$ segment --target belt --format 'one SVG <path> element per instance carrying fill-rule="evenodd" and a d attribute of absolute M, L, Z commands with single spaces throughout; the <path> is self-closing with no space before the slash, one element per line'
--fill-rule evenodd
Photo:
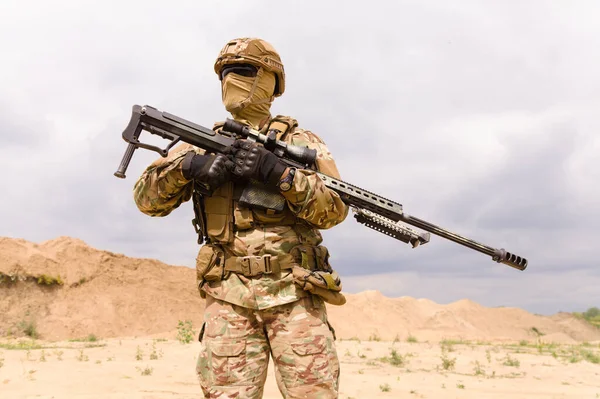
<path fill-rule="evenodd" d="M 224 266 L 225 270 L 241 274 L 247 277 L 252 277 L 263 274 L 268 274 L 279 273 L 280 271 L 293 268 L 294 264 L 286 257 L 281 258 L 267 254 L 268 255 L 258 256 L 232 257 L 225 259 Z"/>

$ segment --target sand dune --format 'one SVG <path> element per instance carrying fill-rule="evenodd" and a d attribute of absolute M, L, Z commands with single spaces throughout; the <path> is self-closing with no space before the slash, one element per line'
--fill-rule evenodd
<path fill-rule="evenodd" d="M 0 335 L 18 334 L 18 325 L 23 322 L 34 322 L 41 337 L 48 340 L 70 339 L 94 334 L 98 337 L 146 336 L 172 331 L 180 320 L 191 319 L 196 327 L 201 323 L 204 303 L 198 294 L 195 284 L 195 271 L 186 267 L 171 266 L 155 260 L 134 258 L 92 248 L 80 240 L 68 237 L 59 238 L 37 244 L 20 239 L 0 238 L 0 271 L 4 276 L 4 283 L 0 285 Z M 540 316 L 515 308 L 487 308 L 467 299 L 442 306 L 426 299 L 403 298 L 387 298 L 375 290 L 349 295 L 347 304 L 341 307 L 329 306 L 331 322 L 339 338 L 403 340 L 412 335 L 422 340 L 437 341 L 445 339 L 512 341 L 543 339 L 564 343 L 600 340 L 600 330 L 568 314 Z M 46 285 L 44 281 L 52 283 L 60 279 L 60 284 Z M 543 337 L 533 331 L 534 326 Z"/>

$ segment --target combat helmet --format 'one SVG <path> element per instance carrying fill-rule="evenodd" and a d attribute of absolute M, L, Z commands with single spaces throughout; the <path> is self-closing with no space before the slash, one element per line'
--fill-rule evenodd
<path fill-rule="evenodd" d="M 230 41 L 226 44 L 220 52 L 214 65 L 215 72 L 220 75 L 221 70 L 225 65 L 238 64 L 251 64 L 258 68 L 262 68 L 275 74 L 276 78 L 274 97 L 280 96 L 285 91 L 285 77 L 284 68 L 279 55 L 272 45 L 262 39 L 254 38 L 238 38 Z"/>

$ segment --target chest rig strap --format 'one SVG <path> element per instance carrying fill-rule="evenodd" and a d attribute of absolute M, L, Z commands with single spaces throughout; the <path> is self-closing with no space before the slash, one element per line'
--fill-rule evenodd
<path fill-rule="evenodd" d="M 198 186 L 198 184 L 194 182 L 194 187 L 192 195 L 192 199 L 194 215 L 194 219 L 192 219 L 192 223 L 198 237 L 197 241 L 201 246 L 204 242 L 209 243 L 210 241 L 207 231 L 206 218 L 204 207 L 203 195 L 201 194 L 201 190 Z"/>

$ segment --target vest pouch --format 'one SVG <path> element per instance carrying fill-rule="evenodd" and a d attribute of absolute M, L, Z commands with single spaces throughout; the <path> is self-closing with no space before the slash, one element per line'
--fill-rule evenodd
<path fill-rule="evenodd" d="M 322 298 L 326 302 L 338 306 L 345 304 L 346 300 L 345 296 L 341 293 L 342 287 L 341 280 L 338 274 L 331 267 L 329 263 L 329 253 L 327 248 L 321 245 L 317 246 L 309 245 L 297 245 L 290 250 L 290 254 L 294 260 L 299 266 L 294 266 L 293 269 L 294 282 L 304 290 L 309 292 Z"/>
<path fill-rule="evenodd" d="M 325 246 L 320 245 L 320 246 L 315 247 L 315 255 L 317 263 L 317 270 L 322 271 L 329 273 L 333 273 L 333 270 L 329 262 L 329 258 L 330 256 L 328 250 Z"/>
<path fill-rule="evenodd" d="M 196 258 L 196 263 L 197 281 L 218 281 L 222 279 L 224 267 L 224 253 L 219 247 L 212 244 L 207 244 L 202 246 Z"/>
<path fill-rule="evenodd" d="M 234 222 L 236 230 L 240 231 L 249 229 L 254 227 L 254 220 L 253 215 L 251 209 L 239 206 L 237 203 L 234 210 Z"/>
<path fill-rule="evenodd" d="M 221 243 L 229 243 L 233 241 L 233 184 L 229 182 L 220 187 L 209 197 L 204 198 L 206 218 L 206 224 L 207 234 L 212 242 Z"/>
<path fill-rule="evenodd" d="M 346 299 L 341 291 L 342 287 L 340 279 L 336 272 L 311 271 L 299 266 L 294 266 L 292 270 L 295 284 L 299 286 L 305 291 L 307 291 L 321 298 L 326 302 L 333 305 L 340 306 L 346 303 Z"/>
<path fill-rule="evenodd" d="M 223 251 L 214 245 L 210 244 L 207 244 L 202 246 L 198 252 L 198 256 L 196 256 L 196 281 L 198 285 L 198 289 L 202 298 L 206 298 L 206 294 L 202 289 L 203 285 L 210 281 L 219 281 L 224 278 L 225 266 Z"/>
<path fill-rule="evenodd" d="M 327 248 L 321 245 L 317 246 L 311 245 L 297 245 L 290 250 L 290 253 L 295 261 L 304 268 L 311 271 L 322 271 L 330 273 L 334 272 L 329 263 L 329 253 Z"/>
<path fill-rule="evenodd" d="M 206 294 L 202 289 L 202 287 L 205 283 L 210 282 L 219 281 L 225 278 L 224 261 L 224 254 L 221 248 L 212 244 L 205 244 L 200 249 L 196 258 L 196 264 L 197 284 L 201 297 L 205 298 Z"/>

